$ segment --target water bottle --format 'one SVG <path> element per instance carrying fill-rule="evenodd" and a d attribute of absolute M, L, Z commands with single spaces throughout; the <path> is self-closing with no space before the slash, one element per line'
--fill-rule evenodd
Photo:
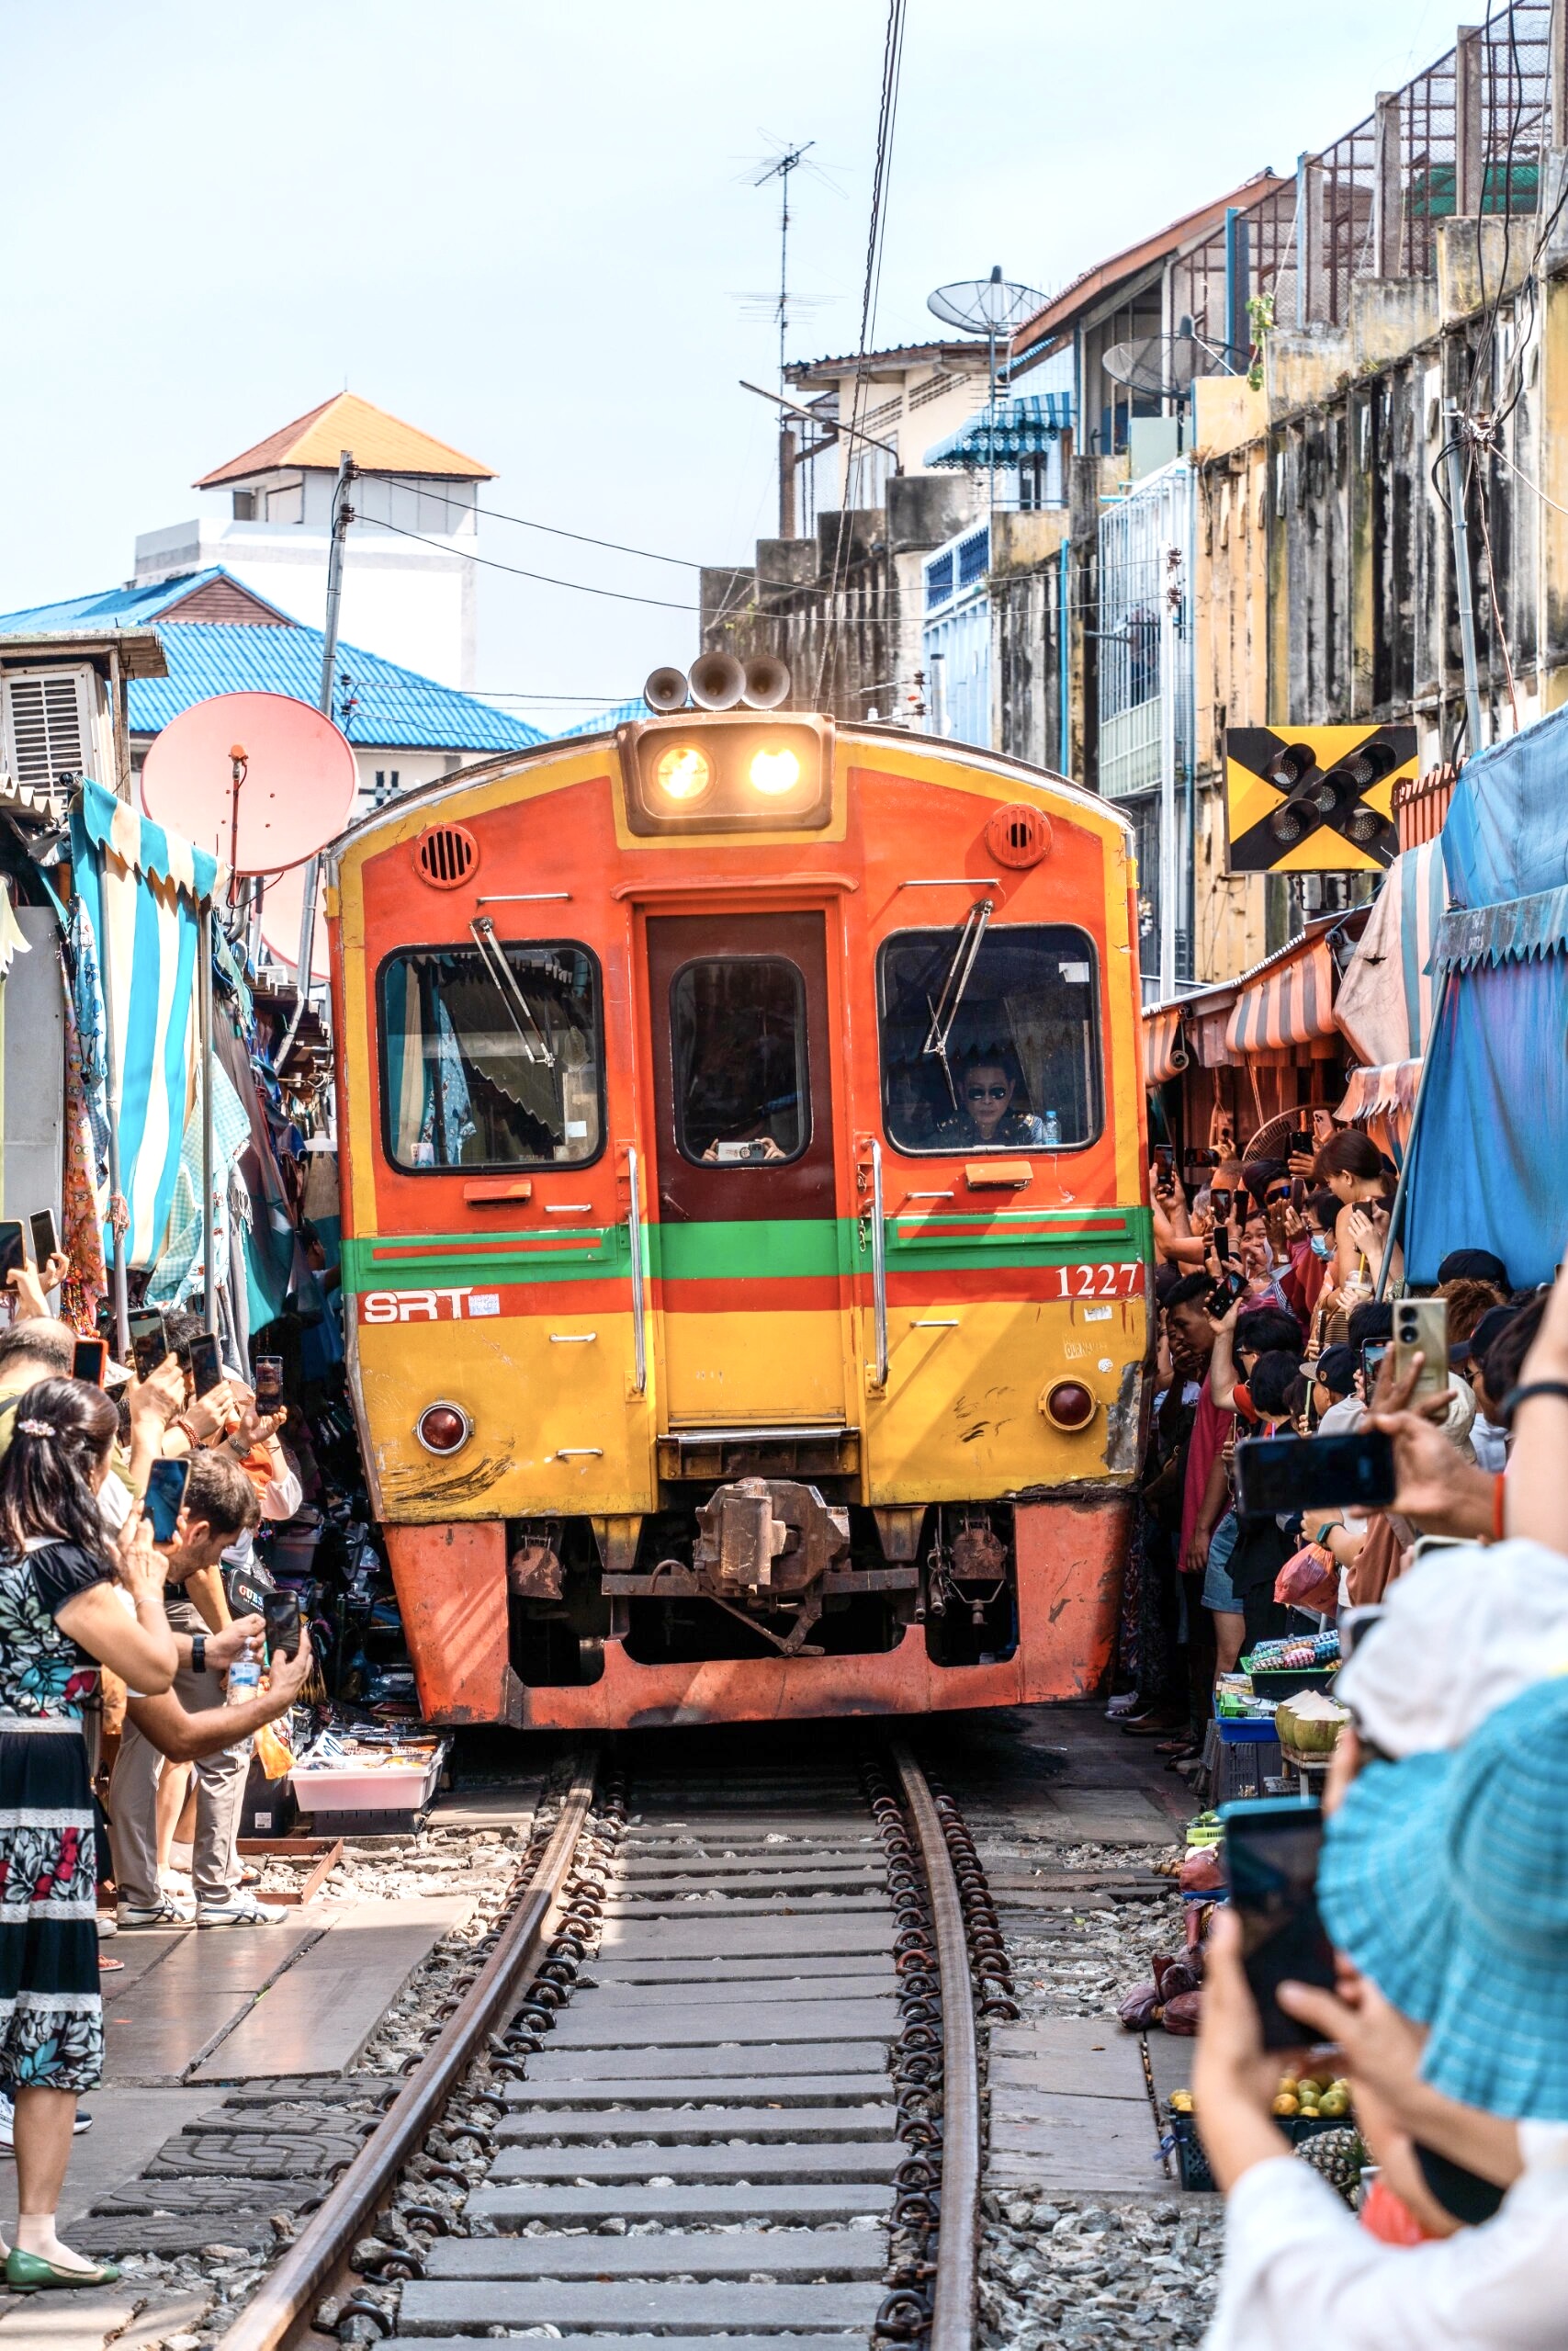
<path fill-rule="evenodd" d="M 1060 1118 L 1057 1110 L 1050 1109 L 1043 1113 L 1044 1144 L 1046 1147 L 1059 1148 L 1062 1141 Z"/>
<path fill-rule="evenodd" d="M 258 1660 L 248 1656 L 242 1656 L 234 1660 L 228 1668 L 224 1703 L 231 1705 L 247 1703 L 258 1695 L 261 1682 L 261 1667 Z"/>

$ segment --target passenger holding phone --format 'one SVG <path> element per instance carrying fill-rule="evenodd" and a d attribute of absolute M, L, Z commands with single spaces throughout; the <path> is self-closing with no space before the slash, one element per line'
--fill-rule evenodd
<path fill-rule="evenodd" d="M 185 1588 L 197 1574 L 216 1569 L 226 1549 L 256 1523 L 260 1508 L 250 1479 L 225 1447 L 201 1451 L 189 1460 L 179 1529 L 164 1549 L 166 1615 L 179 1651 L 171 1698 L 145 1699 L 133 1692 L 109 1794 L 120 1928 L 134 1929 L 195 1923 L 199 1927 L 283 1924 L 291 1914 L 278 1906 L 263 1905 L 242 1883 L 237 1848 L 241 1806 L 254 1730 L 284 1712 L 310 1670 L 309 1644 L 293 1661 L 280 1661 L 267 1692 L 231 1709 L 222 1703 L 222 1675 L 238 1657 L 259 1656 L 264 1625 L 260 1616 L 244 1617 L 214 1633 L 186 1595 Z M 159 1882 L 156 1794 L 166 1758 L 193 1763 L 197 1789 L 190 1905 L 168 1893 Z"/>
<path fill-rule="evenodd" d="M 156 1693 L 169 1688 L 177 1655 L 162 1609 L 162 1566 L 138 1513 L 111 1543 L 97 1499 L 110 1469 L 118 1414 L 102 1392 L 57 1375 L 34 1382 L 20 1397 L 0 1475 L 0 1848 L 6 1898 L 0 1905 L 0 1981 L 7 1996 L 0 2018 L 0 2074 L 13 2097 L 18 2199 L 17 2242 L 6 2259 L 6 2280 L 13 2289 L 107 2284 L 118 2276 L 113 2266 L 85 2262 L 59 2241 L 55 2221 L 81 2093 L 101 2079 L 103 2038 L 96 1907 L 96 1833 L 83 1714 L 103 1666 Z"/>

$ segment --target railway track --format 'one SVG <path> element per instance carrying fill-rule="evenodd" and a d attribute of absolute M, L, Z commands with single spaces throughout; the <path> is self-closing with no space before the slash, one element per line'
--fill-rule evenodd
<path fill-rule="evenodd" d="M 490 2334 L 545 2328 L 580 2351 L 674 2351 L 705 2343 L 830 2351 L 866 2342 L 956 2351 L 972 2342 L 983 2130 L 981 2040 L 987 2015 L 1015 2013 L 997 1917 L 966 1828 L 906 1749 L 824 1742 L 810 1761 L 752 1763 L 738 1741 L 696 1767 L 665 1746 L 629 1788 L 618 1767 L 585 1748 L 516 1903 L 470 1986 L 403 2087 L 224 2336 L 225 2351 L 292 2351 L 326 2334 L 423 2351 L 463 2351 Z"/>

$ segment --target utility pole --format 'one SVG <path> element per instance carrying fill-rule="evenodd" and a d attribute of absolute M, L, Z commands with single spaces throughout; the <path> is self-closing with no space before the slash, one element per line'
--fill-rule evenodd
<path fill-rule="evenodd" d="M 351 450 L 340 453 L 340 464 L 332 496 L 331 530 L 321 669 L 318 707 L 331 720 L 334 688 L 344 537 L 354 513 L 345 497 L 355 470 Z M 305 865 L 299 944 L 297 963 L 297 1001 L 291 1022 L 276 1057 L 275 1068 L 280 1072 L 303 1018 L 310 985 L 319 858 L 313 854 Z"/>
<path fill-rule="evenodd" d="M 1161 1002 L 1169 1002 L 1175 995 L 1179 888 L 1176 788 L 1179 739 L 1177 696 L 1179 610 L 1183 593 L 1180 549 L 1172 544 L 1164 550 L 1165 578 L 1161 584 L 1159 613 L 1160 732 L 1159 875 L 1159 993 Z"/>
<path fill-rule="evenodd" d="M 1446 407 L 1447 439 L 1445 451 L 1467 717 L 1468 755 L 1473 757 L 1483 749 L 1482 718 L 1467 514 L 1464 452 L 1460 440 L 1461 411 L 1451 401 Z"/>
<path fill-rule="evenodd" d="M 787 326 L 787 250 L 790 219 L 788 192 L 790 176 L 815 143 L 814 140 L 788 149 L 753 181 L 758 187 L 777 177 L 781 185 L 781 253 L 779 294 L 776 308 L 778 330 L 778 390 L 784 395 Z M 788 538 L 795 537 L 795 433 L 781 412 L 779 452 L 779 537 Z"/>

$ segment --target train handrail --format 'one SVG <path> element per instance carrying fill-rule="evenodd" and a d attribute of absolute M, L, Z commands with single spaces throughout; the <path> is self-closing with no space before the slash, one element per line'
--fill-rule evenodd
<path fill-rule="evenodd" d="M 644 1276 L 641 1229 L 639 1166 L 637 1147 L 627 1146 L 627 1167 L 629 1206 L 628 1225 L 632 1289 L 635 1367 L 633 1394 L 640 1397 L 647 1393 L 647 1364 L 646 1315 L 643 1287 Z"/>
<path fill-rule="evenodd" d="M 886 1236 L 884 1212 L 883 1159 L 880 1141 L 871 1140 L 872 1186 L 873 1192 L 871 1245 L 874 1321 L 874 1384 L 878 1389 L 886 1386 L 889 1356 Z"/>

